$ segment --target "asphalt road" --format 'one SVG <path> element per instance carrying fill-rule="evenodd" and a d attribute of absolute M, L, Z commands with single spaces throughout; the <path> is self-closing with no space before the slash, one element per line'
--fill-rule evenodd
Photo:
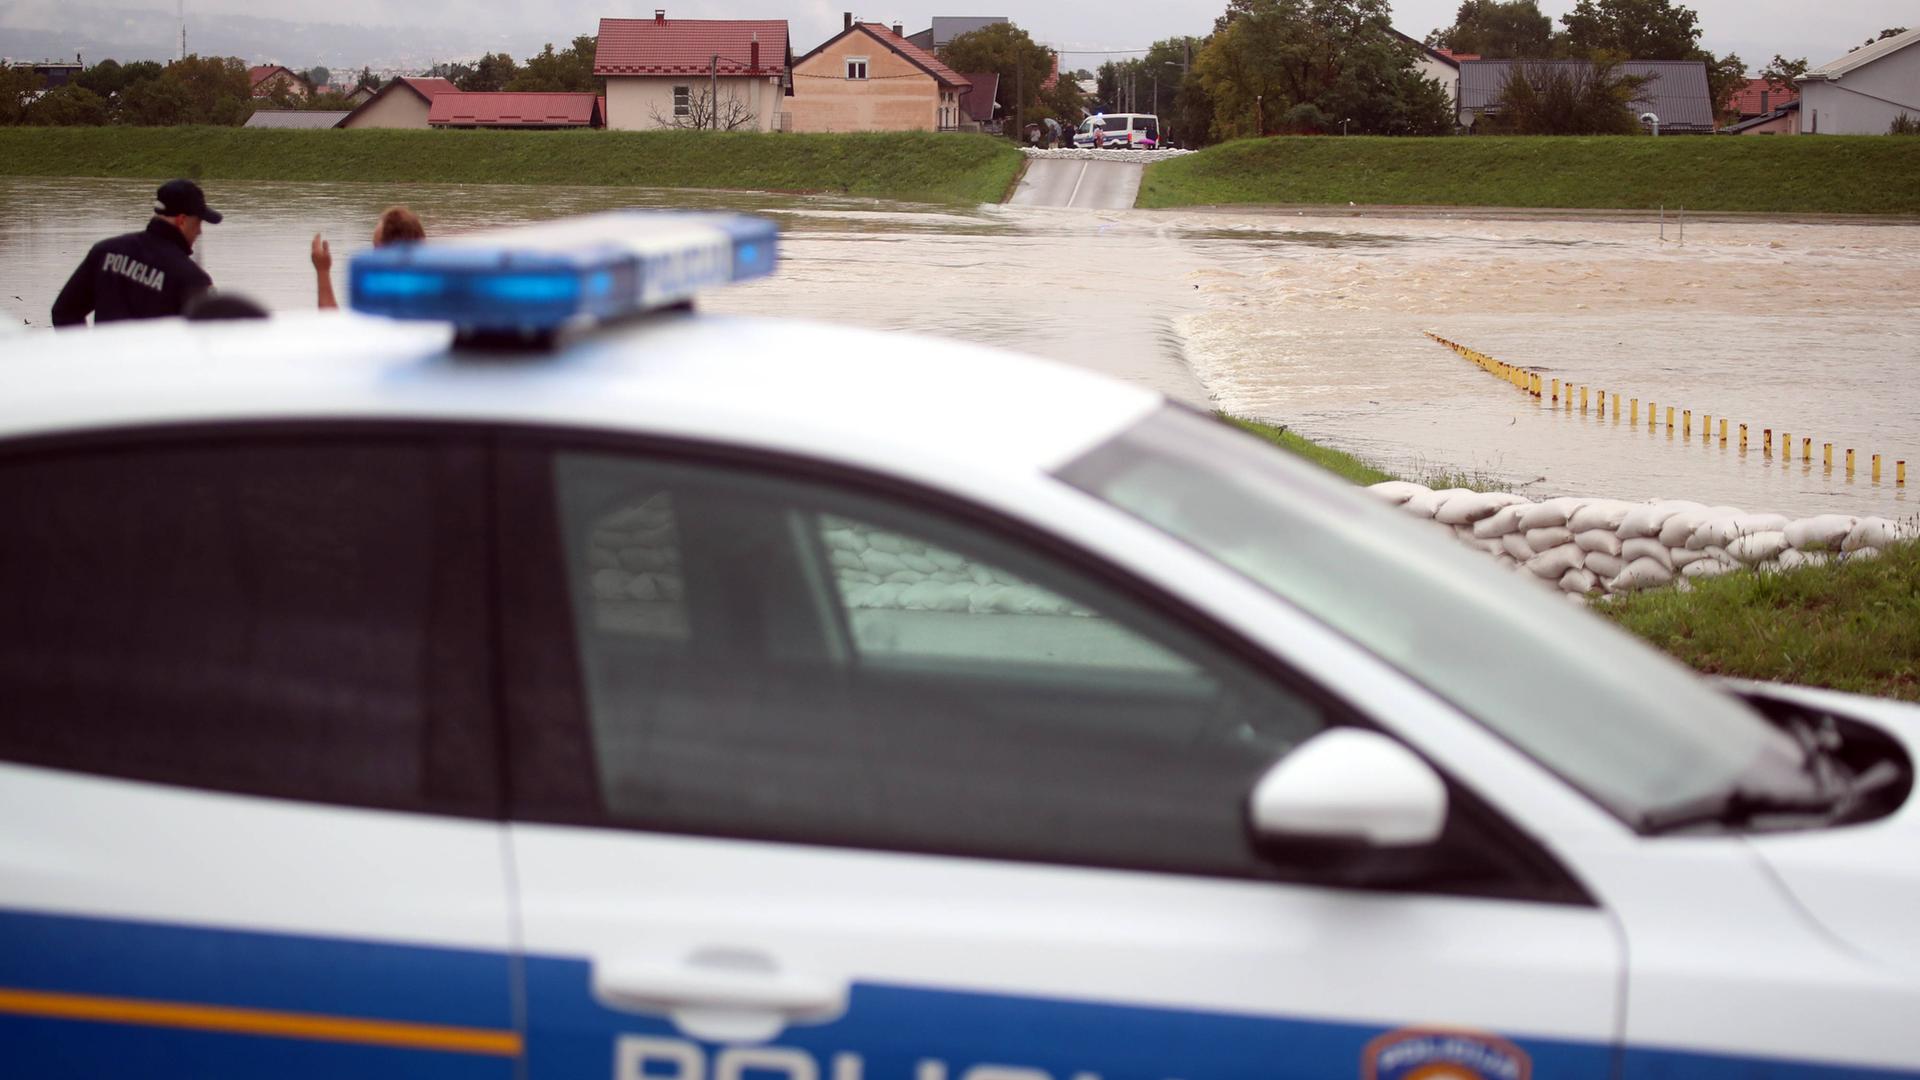
<path fill-rule="evenodd" d="M 1009 204 L 1023 206 L 1117 210 L 1131 208 L 1137 195 L 1144 166 L 1140 163 L 1037 158 L 1031 160 Z"/>

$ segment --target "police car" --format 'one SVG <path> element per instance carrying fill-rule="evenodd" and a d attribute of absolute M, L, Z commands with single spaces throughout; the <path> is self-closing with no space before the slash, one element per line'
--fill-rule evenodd
<path fill-rule="evenodd" d="M 685 1080 L 1200 1080 L 1230 1077 L 1822 1077 L 1920 1074 L 1920 810 L 1911 797 L 1920 708 L 1805 689 L 1710 683 L 1303 464 L 1141 389 L 963 344 L 692 312 L 695 291 L 772 271 L 777 238 L 752 219 L 624 214 L 359 255 L 350 271 L 355 313 L 215 324 L 168 321 L 8 339 L 0 395 L 0 1052 L 7 1076 L 646 1078 Z"/>

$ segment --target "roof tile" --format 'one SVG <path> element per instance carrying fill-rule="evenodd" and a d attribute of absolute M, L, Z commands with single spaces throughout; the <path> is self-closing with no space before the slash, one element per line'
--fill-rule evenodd
<path fill-rule="evenodd" d="M 592 126 L 597 113 L 598 95 L 591 93 L 496 92 L 443 94 L 434 98 L 429 112 L 428 123 L 434 126 L 455 125 L 512 126 Z"/>
<path fill-rule="evenodd" d="M 731 76 L 784 73 L 788 51 L 788 32 L 786 20 L 604 19 L 600 20 L 594 66 L 594 75 L 666 75 L 714 73 Z M 759 44 L 759 69 L 750 72 L 751 49 L 756 36 Z M 717 69 L 711 68 L 718 55 Z"/>

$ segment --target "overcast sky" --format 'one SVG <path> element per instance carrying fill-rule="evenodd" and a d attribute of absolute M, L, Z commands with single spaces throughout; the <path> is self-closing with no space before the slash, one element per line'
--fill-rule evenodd
<path fill-rule="evenodd" d="M 1065 52 L 1067 66 L 1093 68 L 1105 57 L 1076 51 L 1137 49 L 1165 36 L 1207 33 L 1225 0 L 1049 0 L 1020 4 L 997 0 L 864 0 L 868 6 L 845 0 L 663 0 L 671 16 L 695 18 L 755 17 L 788 19 L 796 53 L 806 51 L 840 29 L 841 12 L 852 6 L 861 19 L 903 23 L 909 33 L 925 27 L 933 14 L 1009 16 L 1039 39 Z M 535 5 L 512 0 L 335 0 L 319 6 L 308 0 L 187 0 L 189 26 L 230 13 L 280 19 L 375 26 L 456 27 L 519 42 L 565 41 L 579 33 L 591 33 L 601 16 L 650 17 L 655 4 L 646 0 L 549 0 Z M 1920 25 L 1920 5 L 1911 0 L 1696 0 L 1706 46 L 1717 53 L 1736 51 L 1756 73 L 1775 53 L 1807 57 L 1815 66 L 1838 56 L 1890 25 Z M 1458 0 L 1401 0 L 1393 6 L 1397 28 L 1416 38 L 1450 21 Z M 0 0 L 0 24 L 60 30 L 61 0 Z M 172 14 L 175 0 L 90 0 L 92 4 Z M 1573 6 L 1574 0 L 1541 0 L 1540 9 L 1556 20 Z"/>

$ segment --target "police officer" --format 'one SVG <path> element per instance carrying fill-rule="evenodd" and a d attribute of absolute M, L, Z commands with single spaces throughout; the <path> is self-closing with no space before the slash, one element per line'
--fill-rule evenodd
<path fill-rule="evenodd" d="M 96 323 L 125 319 L 154 318 L 181 314 L 191 301 L 211 288 L 211 279 L 189 256 L 204 224 L 219 224 L 223 215 L 207 206 L 202 188 L 188 179 L 175 179 L 159 187 L 153 215 L 145 230 L 97 242 L 60 292 L 51 310 L 54 326 L 83 325 L 88 313 L 93 313 Z"/>

